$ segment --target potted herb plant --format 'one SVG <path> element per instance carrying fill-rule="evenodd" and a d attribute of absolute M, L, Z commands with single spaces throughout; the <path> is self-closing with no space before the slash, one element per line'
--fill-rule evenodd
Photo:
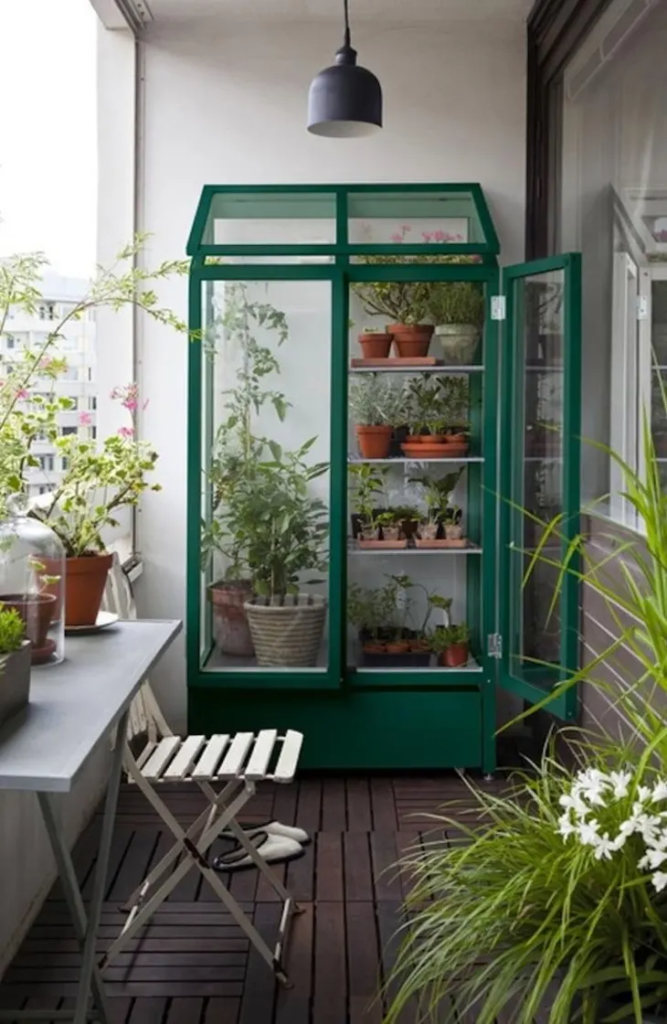
<path fill-rule="evenodd" d="M 463 532 L 462 519 L 462 510 L 457 506 L 448 507 L 442 520 L 446 545 L 450 547 L 467 547 L 468 541 Z"/>
<path fill-rule="evenodd" d="M 160 491 L 160 484 L 150 484 L 146 477 L 154 470 L 158 456 L 149 443 L 135 439 L 135 427 L 127 427 L 105 439 L 102 444 L 72 435 L 57 438 L 55 444 L 65 466 L 61 481 L 50 494 L 48 505 L 31 508 L 30 515 L 49 526 L 60 540 L 65 550 L 65 625 L 72 627 L 95 625 L 113 556 L 105 550 L 102 530 L 119 525 L 116 516 L 122 507 L 136 507 L 145 491 Z M 117 391 L 116 397 L 134 414 L 136 410 L 136 385 L 130 385 Z"/>
<path fill-rule="evenodd" d="M 385 500 L 385 488 L 388 471 L 388 467 L 376 467 L 365 463 L 348 467 L 351 477 L 355 483 L 353 498 L 356 520 L 358 525 L 359 545 L 363 548 L 401 548 L 407 546 L 407 538 L 401 536 L 402 515 L 400 510 L 384 508 Z"/>
<path fill-rule="evenodd" d="M 385 459 L 389 456 L 394 426 L 400 417 L 400 393 L 384 375 L 365 374 L 353 382 L 350 392 L 350 412 L 354 423 L 361 457 L 367 459 Z"/>
<path fill-rule="evenodd" d="M 480 283 L 463 281 L 436 282 L 430 290 L 428 296 L 428 316 L 435 324 L 435 333 L 442 346 L 445 363 L 451 365 L 472 365 L 480 337 L 485 314 L 485 301 L 483 287 Z"/>
<path fill-rule="evenodd" d="M 379 315 L 390 322 L 386 332 L 392 335 L 397 357 L 407 359 L 427 357 L 434 326 L 427 322 L 427 303 L 429 284 L 425 282 L 383 282 L 379 281 L 353 285 L 354 291 L 359 297 L 365 312 L 371 316 Z M 359 256 L 360 261 L 369 265 L 386 266 L 406 263 L 405 258 L 398 255 Z"/>
<path fill-rule="evenodd" d="M 0 726 L 28 703 L 29 697 L 31 665 L 30 649 L 31 645 L 25 634 L 25 622 L 17 610 L 0 605 Z"/>
<path fill-rule="evenodd" d="M 466 666 L 469 656 L 469 643 L 470 635 L 468 626 L 464 623 L 457 625 L 453 624 L 435 629 L 431 638 L 431 648 L 439 657 L 439 662 L 443 667 L 454 668 Z"/>
<path fill-rule="evenodd" d="M 327 462 L 308 466 L 306 458 L 316 439 L 312 438 L 294 452 L 287 452 L 274 442 L 269 442 L 272 459 L 258 464 L 256 475 L 251 482 L 242 485 L 235 511 L 237 528 L 242 528 L 248 566 L 252 576 L 254 596 L 244 604 L 259 666 L 306 667 L 316 665 L 326 617 L 326 598 L 306 593 L 303 587 L 324 581 L 318 578 L 300 579 L 303 572 L 323 572 L 327 569 L 326 546 L 328 534 L 327 506 L 310 492 L 310 484 L 329 470 Z"/>
<path fill-rule="evenodd" d="M 447 546 L 446 538 L 440 537 L 445 519 L 452 510 L 451 501 L 457 485 L 464 471 L 463 466 L 439 479 L 426 474 L 410 478 L 410 483 L 419 485 L 424 497 L 426 508 L 426 514 L 422 517 L 417 531 L 416 546 L 421 548 Z"/>

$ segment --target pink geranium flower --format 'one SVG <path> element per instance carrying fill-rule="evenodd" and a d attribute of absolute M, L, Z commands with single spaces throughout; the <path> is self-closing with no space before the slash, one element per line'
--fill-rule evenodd
<path fill-rule="evenodd" d="M 79 412 L 78 420 L 79 426 L 90 426 L 93 421 L 92 415 L 88 412 Z"/>
<path fill-rule="evenodd" d="M 24 386 L 16 390 L 15 397 L 18 400 L 25 400 L 29 398 L 29 392 Z"/>
<path fill-rule="evenodd" d="M 119 436 L 125 439 L 131 439 L 134 435 L 134 429 L 131 427 L 120 427 L 117 432 Z"/>

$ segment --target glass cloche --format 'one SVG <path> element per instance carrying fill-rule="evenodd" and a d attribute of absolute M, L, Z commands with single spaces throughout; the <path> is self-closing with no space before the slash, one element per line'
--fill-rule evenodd
<path fill-rule="evenodd" d="M 32 643 L 32 665 L 53 664 L 63 661 L 64 653 L 65 558 L 63 546 L 55 533 L 43 523 L 29 515 L 29 504 L 26 495 L 14 495 L 8 501 L 9 518 L 0 523 L 0 602 L 6 608 L 14 608 L 25 622 L 27 639 Z"/>

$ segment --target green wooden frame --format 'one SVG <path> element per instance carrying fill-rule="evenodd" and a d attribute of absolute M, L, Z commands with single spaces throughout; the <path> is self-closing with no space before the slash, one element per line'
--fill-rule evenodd
<path fill-rule="evenodd" d="M 501 632 L 506 641 L 502 655 L 500 684 L 532 705 L 542 702 L 548 694 L 545 688 L 512 674 L 512 641 L 510 621 L 512 601 L 519 601 L 522 582 L 510 546 L 515 534 L 515 528 L 524 516 L 516 504 L 518 476 L 523 472 L 523 422 L 517 422 L 516 388 L 523 388 L 523 345 L 516 342 L 522 327 L 521 312 L 517 302 L 517 284 L 524 279 L 559 271 L 563 273 L 564 286 L 563 389 L 563 450 L 562 473 L 563 517 L 559 527 L 562 537 L 560 547 L 562 560 L 580 529 L 581 344 L 581 256 L 577 252 L 504 268 L 502 278 L 506 304 L 506 315 L 503 334 L 503 393 L 505 397 L 502 427 L 504 457 L 501 464 L 500 555 L 501 578 L 509 581 L 509 596 L 498 602 L 502 620 Z M 560 604 L 561 637 L 560 642 L 560 665 L 553 670 L 554 682 L 569 678 L 578 668 L 580 639 L 578 565 L 576 557 L 571 557 L 569 563 L 573 572 L 563 577 Z M 576 719 L 578 707 L 578 688 L 573 686 L 548 703 L 547 710 L 559 718 L 569 721 Z M 536 665 L 536 669 L 543 677 L 545 668 Z"/>

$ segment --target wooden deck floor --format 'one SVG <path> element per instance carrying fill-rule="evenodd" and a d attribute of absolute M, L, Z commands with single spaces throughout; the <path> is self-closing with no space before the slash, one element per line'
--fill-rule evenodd
<path fill-rule="evenodd" d="M 201 876 L 193 871 L 180 884 L 129 953 L 122 955 L 105 973 L 115 1024 L 380 1024 L 383 1005 L 372 1000 L 395 951 L 394 933 L 401 920 L 401 903 L 409 881 L 390 869 L 401 852 L 421 841 L 434 824 L 426 817 L 448 800 L 465 797 L 464 785 L 455 775 L 425 778 L 306 778 L 289 787 L 265 787 L 249 807 L 248 821 L 278 820 L 306 828 L 315 839 L 304 857 L 280 869 L 305 912 L 294 920 L 287 962 L 295 987 L 278 991 L 269 968 L 257 957 Z M 60 890 L 56 886 L 0 987 L 0 1005 L 13 1008 L 64 1008 L 72 1003 L 80 958 Z M 119 906 L 171 844 L 149 805 L 137 790 L 124 786 L 121 795 L 101 930 L 100 951 L 117 932 L 123 919 Z M 255 871 L 236 873 L 229 884 L 236 898 L 253 912 L 255 925 L 271 939 L 278 923 L 279 904 Z M 90 892 L 98 816 L 77 843 L 75 861 L 86 894 Z M 170 791 L 168 802 L 182 823 L 190 822 L 203 806 L 199 791 L 186 787 Z M 405 1024 L 415 1019 L 408 1013 Z"/>

